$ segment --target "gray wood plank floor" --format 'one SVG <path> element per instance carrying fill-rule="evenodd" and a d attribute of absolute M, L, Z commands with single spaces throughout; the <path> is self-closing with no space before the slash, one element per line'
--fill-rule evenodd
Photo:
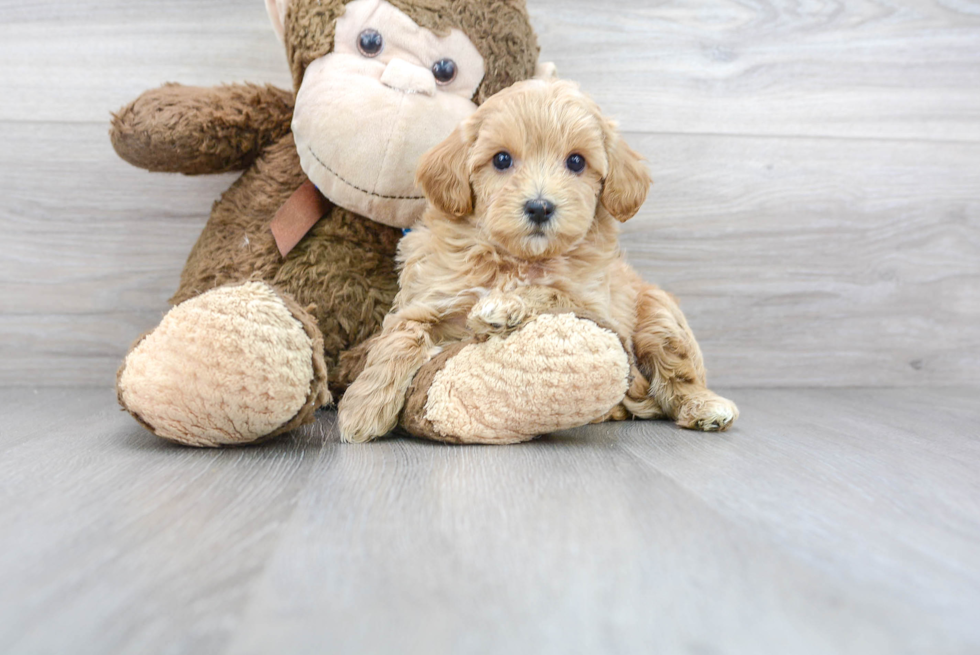
<path fill-rule="evenodd" d="M 0 653 L 218 653 L 977 653 L 980 647 L 980 405 L 976 388 L 954 390 L 728 390 L 744 412 L 734 431 L 723 435 L 696 435 L 660 421 L 591 426 L 515 447 L 453 447 L 399 438 L 356 447 L 338 443 L 331 412 L 323 412 L 317 425 L 264 446 L 216 451 L 187 450 L 155 440 L 116 408 L 112 390 L 6 389 L 0 397 Z"/>

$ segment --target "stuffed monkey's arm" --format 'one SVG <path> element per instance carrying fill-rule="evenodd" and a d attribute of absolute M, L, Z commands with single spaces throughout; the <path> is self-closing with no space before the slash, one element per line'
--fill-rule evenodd
<path fill-rule="evenodd" d="M 167 84 L 160 88 L 148 91 L 113 115 L 110 137 L 117 153 L 127 162 L 150 171 L 177 172 L 192 175 L 242 170 L 248 167 L 265 147 L 289 132 L 293 109 L 293 93 L 270 86 L 240 84 L 206 88 Z"/>

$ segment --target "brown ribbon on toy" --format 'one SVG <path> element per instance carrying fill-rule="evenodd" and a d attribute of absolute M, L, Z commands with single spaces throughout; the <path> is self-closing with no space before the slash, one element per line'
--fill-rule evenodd
<path fill-rule="evenodd" d="M 306 180 L 279 209 L 270 226 L 278 248 L 284 259 L 300 241 L 327 212 L 330 207 L 330 203 L 319 191 L 311 181 Z"/>

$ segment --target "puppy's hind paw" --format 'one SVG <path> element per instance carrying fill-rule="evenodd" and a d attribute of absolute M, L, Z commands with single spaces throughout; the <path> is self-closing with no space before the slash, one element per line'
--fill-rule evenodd
<path fill-rule="evenodd" d="M 493 292 L 476 303 L 470 312 L 467 321 L 467 327 L 475 334 L 506 334 L 512 332 L 521 326 L 529 317 L 530 311 L 523 299 L 514 293 Z"/>
<path fill-rule="evenodd" d="M 735 404 L 731 401 L 716 395 L 712 394 L 707 397 L 701 397 L 688 399 L 681 408 L 676 419 L 677 424 L 685 428 L 707 432 L 719 432 L 727 430 L 739 416 L 739 412 Z"/>

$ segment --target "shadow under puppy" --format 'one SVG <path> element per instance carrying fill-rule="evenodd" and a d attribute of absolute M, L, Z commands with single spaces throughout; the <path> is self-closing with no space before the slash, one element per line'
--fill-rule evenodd
<path fill-rule="evenodd" d="M 514 85 L 491 98 L 457 128 L 450 137 L 423 157 L 416 175 L 430 204 L 420 224 L 399 243 L 400 289 L 382 332 L 371 342 L 366 367 L 345 394 L 339 406 L 339 425 L 344 440 L 361 443 L 383 435 L 395 428 L 414 374 L 445 345 L 481 335 L 506 335 L 542 313 L 575 312 L 616 333 L 635 359 L 625 398 L 606 418 L 672 418 L 682 427 L 709 431 L 726 430 L 738 416 L 736 405 L 707 389 L 701 351 L 674 298 L 656 286 L 644 282 L 625 261 L 618 244 L 618 224 L 634 216 L 645 200 L 651 179 L 638 154 L 622 141 L 613 122 L 603 117 L 597 105 L 570 82 L 532 80 Z M 483 443 L 513 441 L 488 434 Z"/>

